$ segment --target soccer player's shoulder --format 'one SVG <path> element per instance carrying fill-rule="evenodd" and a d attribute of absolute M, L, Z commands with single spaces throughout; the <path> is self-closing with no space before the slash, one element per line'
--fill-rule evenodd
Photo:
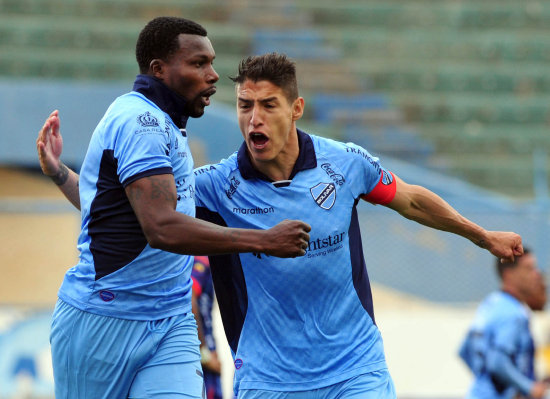
<path fill-rule="evenodd" d="M 345 165 L 351 163 L 356 160 L 363 160 L 371 157 L 367 150 L 353 143 L 349 142 L 346 143 L 332 139 L 312 135 L 311 137 L 315 147 L 316 153 L 319 157 L 324 157 L 333 161 L 338 164 Z"/>
<path fill-rule="evenodd" d="M 107 123 L 114 125 L 134 126 L 138 129 L 149 132 L 156 130 L 160 133 L 164 133 L 166 121 L 165 113 L 153 103 L 148 100 L 137 93 L 131 92 L 117 97 L 107 111 L 104 118 Z"/>
<path fill-rule="evenodd" d="M 316 154 L 325 156 L 333 154 L 337 157 L 345 153 L 346 151 L 346 147 L 344 143 L 333 139 L 314 135 L 309 135 L 312 140 L 315 150 Z"/>
<path fill-rule="evenodd" d="M 504 320 L 521 320 L 529 316 L 527 310 L 520 301 L 517 300 L 510 295 L 501 291 L 493 293 L 489 298 L 490 302 L 488 304 L 491 312 L 496 318 Z"/>
<path fill-rule="evenodd" d="M 221 180 L 226 179 L 234 172 L 238 169 L 238 166 L 236 152 L 227 158 L 223 159 L 219 162 L 214 164 L 209 164 L 199 167 L 194 170 L 195 178 L 198 179 L 210 178 L 216 180 Z"/>

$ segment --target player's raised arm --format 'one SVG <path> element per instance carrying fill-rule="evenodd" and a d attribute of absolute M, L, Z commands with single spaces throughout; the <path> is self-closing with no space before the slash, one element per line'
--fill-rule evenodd
<path fill-rule="evenodd" d="M 485 229 L 464 217 L 440 197 L 431 191 L 421 186 L 408 184 L 394 174 L 396 181 L 396 188 L 395 197 L 387 206 L 407 218 L 436 229 L 457 234 L 468 239 L 480 247 L 486 249 L 500 259 L 511 261 L 517 256 L 523 253 L 522 241 L 519 235 L 512 232 L 490 231 Z"/>
<path fill-rule="evenodd" d="M 304 255 L 308 245 L 310 226 L 303 222 L 286 220 L 267 230 L 262 230 L 231 228 L 224 227 L 180 213 L 175 210 L 177 193 L 173 176 L 168 174 L 142 178 L 128 185 L 125 190 L 147 240 L 150 246 L 156 248 L 182 254 L 202 255 L 241 252 L 258 252 L 280 257 L 294 257 Z"/>
<path fill-rule="evenodd" d="M 62 163 L 60 159 L 63 147 L 63 141 L 60 132 L 60 123 L 57 109 L 49 115 L 40 131 L 36 142 L 38 155 L 42 172 L 47 176 L 51 178 L 65 196 L 76 208 L 80 210 L 79 183 L 79 175 Z"/>

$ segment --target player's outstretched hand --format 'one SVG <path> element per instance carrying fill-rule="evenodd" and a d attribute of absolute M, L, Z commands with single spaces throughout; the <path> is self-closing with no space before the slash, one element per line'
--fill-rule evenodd
<path fill-rule="evenodd" d="M 63 146 L 62 136 L 60 134 L 60 124 L 58 114 L 58 110 L 54 110 L 46 120 L 42 128 L 39 132 L 36 142 L 40 166 L 44 174 L 48 176 L 53 176 L 58 173 L 60 166 L 60 158 Z"/>
<path fill-rule="evenodd" d="M 283 220 L 283 221 L 271 228 L 265 231 L 266 237 L 266 247 L 265 254 L 281 257 L 293 257 L 302 256 L 305 254 L 309 244 L 309 232 L 311 228 L 307 223 L 295 220 Z"/>
<path fill-rule="evenodd" d="M 503 262 L 513 262 L 516 256 L 519 256 L 523 255 L 522 237 L 515 233 L 511 232 L 489 231 L 488 234 L 488 239 L 483 247 L 490 251 L 495 256 L 499 258 Z"/>

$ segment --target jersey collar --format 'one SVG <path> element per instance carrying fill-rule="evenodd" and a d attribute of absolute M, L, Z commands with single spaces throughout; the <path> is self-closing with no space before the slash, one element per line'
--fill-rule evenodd
<path fill-rule="evenodd" d="M 296 174 L 301 171 L 315 168 L 317 164 L 316 156 L 312 139 L 309 135 L 299 129 L 297 129 L 299 148 L 299 154 L 290 176 L 290 180 L 293 179 Z M 243 142 L 237 153 L 237 161 L 240 172 L 243 178 L 247 180 L 255 178 L 272 182 L 272 180 L 256 169 L 254 167 L 250 160 L 247 149 L 246 142 Z"/>
<path fill-rule="evenodd" d="M 160 109 L 167 113 L 179 129 L 185 129 L 188 118 L 188 115 L 185 115 L 183 110 L 186 104 L 186 100 L 181 96 L 166 86 L 161 80 L 149 75 L 141 74 L 137 76 L 133 86 L 133 91 L 140 93 L 156 104 Z"/>

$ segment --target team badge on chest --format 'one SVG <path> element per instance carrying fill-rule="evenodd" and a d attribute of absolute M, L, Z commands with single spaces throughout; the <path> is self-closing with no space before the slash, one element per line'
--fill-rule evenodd
<path fill-rule="evenodd" d="M 320 183 L 310 189 L 310 192 L 314 200 L 318 206 L 326 210 L 331 209 L 335 202 L 336 196 L 336 189 L 335 184 L 331 183 Z"/>

